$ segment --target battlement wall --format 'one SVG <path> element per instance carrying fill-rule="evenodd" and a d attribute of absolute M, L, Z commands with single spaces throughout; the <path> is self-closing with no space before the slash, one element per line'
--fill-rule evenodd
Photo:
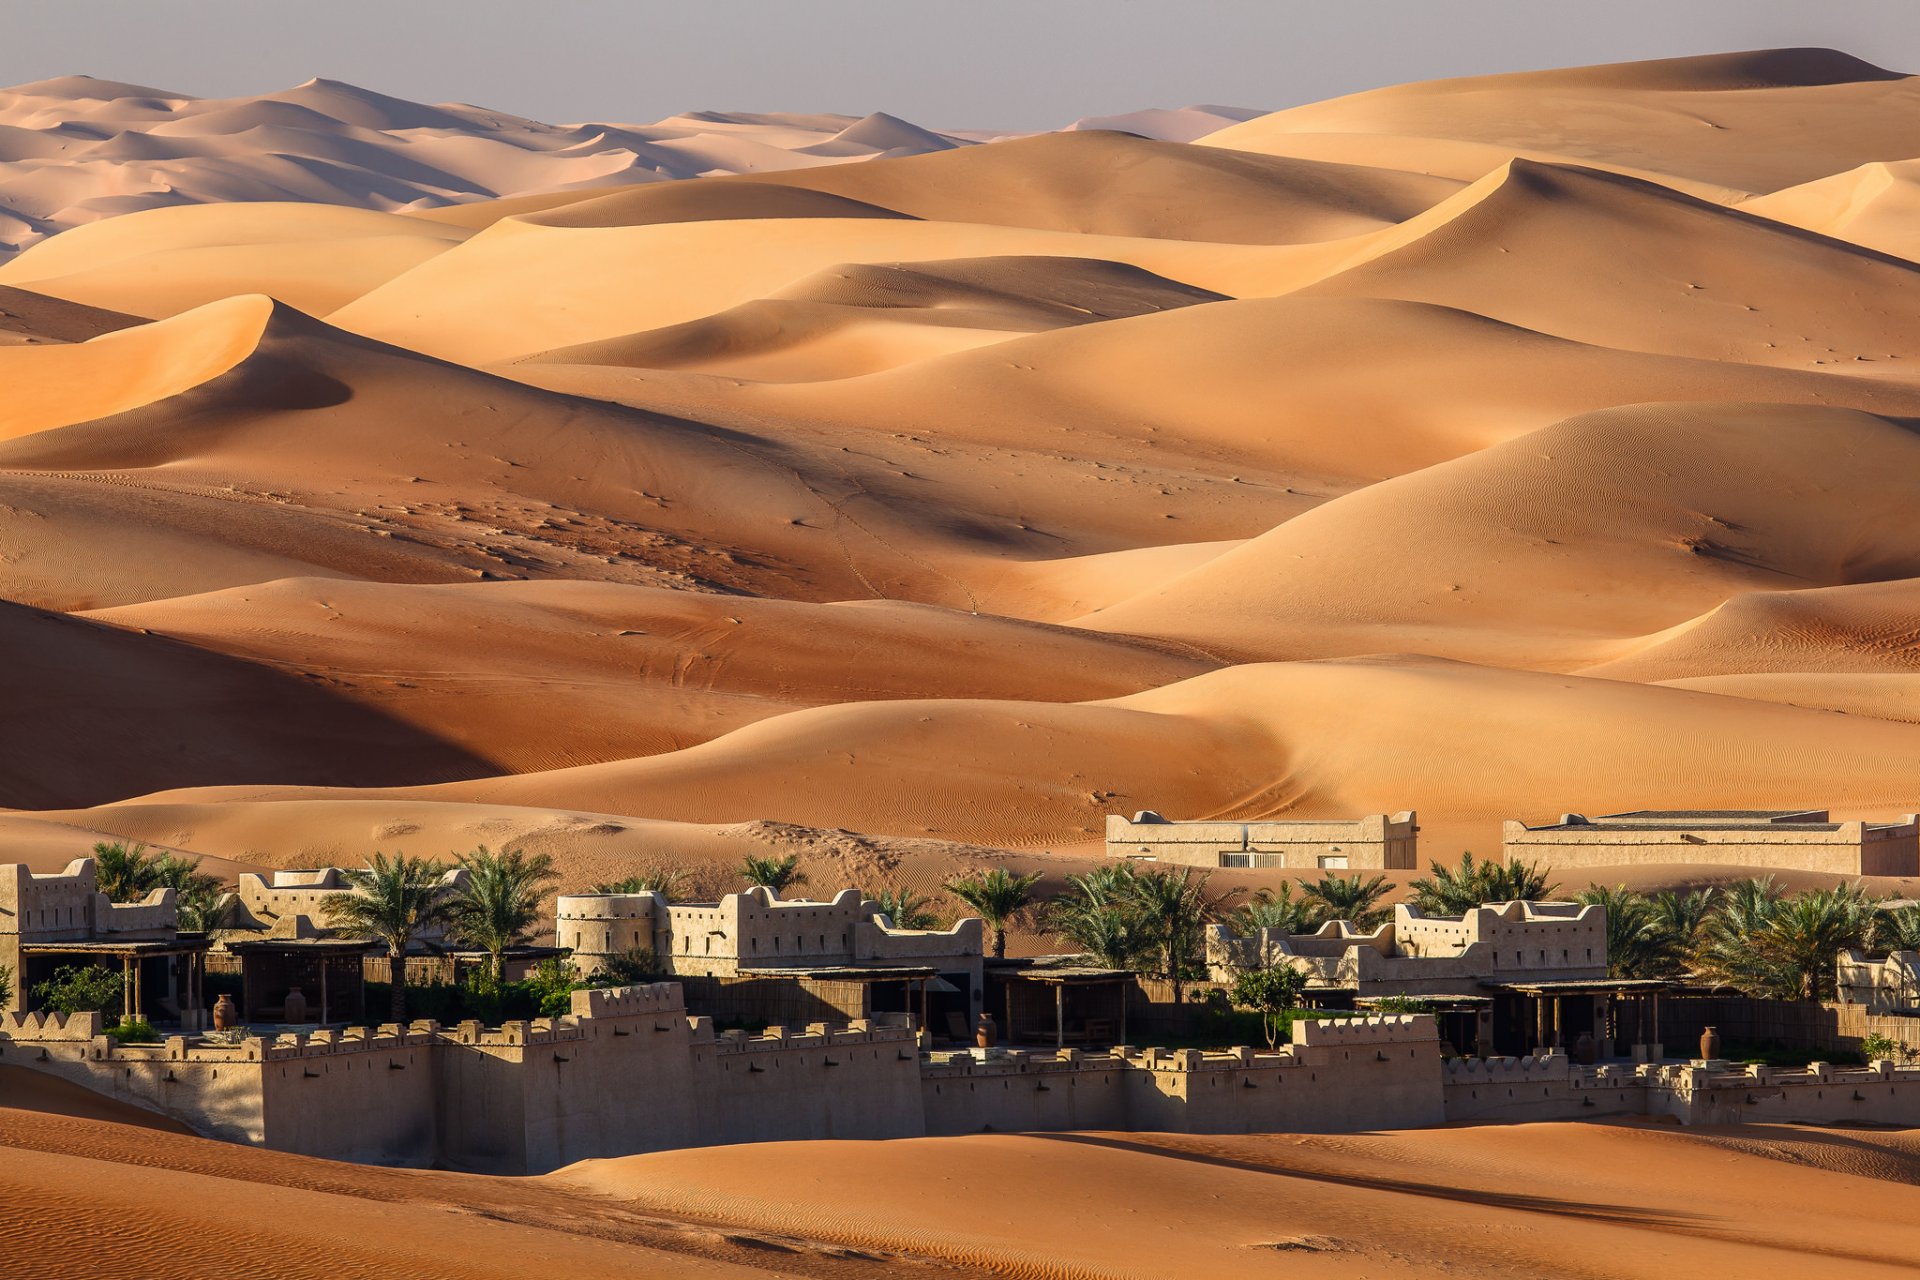
<path fill-rule="evenodd" d="M 1602 1115 L 1647 1114 L 1661 1081 L 1658 1067 L 1611 1065 L 1582 1068 L 1563 1053 L 1518 1058 L 1456 1059 L 1443 1064 L 1443 1084 L 1447 1121 L 1490 1120 L 1510 1121 L 1596 1118 Z"/>
<path fill-rule="evenodd" d="M 929 1134 L 1105 1128 L 1195 1133 L 1334 1132 L 1373 1127 L 1419 1127 L 1443 1120 L 1437 1024 L 1429 1014 L 1401 1016 L 1294 1024 L 1295 1043 L 1274 1052 L 1241 1047 L 1223 1052 L 1120 1048 L 1111 1054 L 1083 1054 L 1067 1048 L 1048 1055 L 1010 1050 L 984 1057 L 964 1053 L 931 1060 L 923 1071 L 923 1105 Z"/>
<path fill-rule="evenodd" d="M 815 1023 L 803 1031 L 774 1027 L 762 1035 L 712 1035 L 710 1022 L 699 1018 L 692 1050 L 692 1068 L 700 1129 L 709 1144 L 817 1138 L 868 1139 L 922 1136 L 927 1131 L 921 1098 L 920 1057 L 915 1029 L 854 1019 L 843 1030 Z"/>

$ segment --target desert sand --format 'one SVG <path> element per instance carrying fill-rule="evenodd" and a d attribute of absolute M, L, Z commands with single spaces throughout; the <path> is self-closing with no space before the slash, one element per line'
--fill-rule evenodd
<path fill-rule="evenodd" d="M 1221 106 L 1128 112 L 1017 139 L 863 116 L 690 113 L 651 124 L 550 125 L 472 106 L 419 104 L 330 81 L 223 100 L 72 76 L 0 90 L 0 856 L 56 868 L 104 838 L 136 839 L 236 872 L 512 845 L 555 855 L 568 890 L 666 861 L 722 886 L 745 854 L 799 853 L 815 887 L 917 887 L 996 864 L 1060 880 L 1096 864 L 1104 815 L 1150 807 L 1180 818 L 1336 817 L 1417 808 L 1426 858 L 1496 852 L 1501 820 L 1641 807 L 1825 805 L 1847 818 L 1920 809 L 1920 232 L 1920 82 L 1834 50 L 1782 50 L 1397 86 L 1271 114 Z M 18 1068 L 0 1066 L 0 1237 L 35 1241 L 33 1278 L 136 1273 L 196 1277 L 245 1261 L 260 1276 L 1168 1276 L 1911 1275 L 1920 1137 L 1907 1132 L 1536 1124 L 1340 1136 L 995 1135 L 868 1144 L 802 1143 L 631 1156 L 516 1180 L 347 1166 L 206 1142 Z M 1681 865 L 1590 873 L 1643 888 L 1731 880 L 1743 869 Z M 1213 888 L 1245 892 L 1280 873 L 1220 871 Z"/>
<path fill-rule="evenodd" d="M 1665 1277 L 1677 1268 L 1820 1277 L 1907 1275 L 1920 1240 L 1912 1221 L 1920 1140 L 1912 1131 L 1822 1132 L 1759 1125 L 1726 1132 L 1631 1125 L 1521 1125 L 1343 1136 L 1001 1135 L 872 1143 L 800 1142 L 676 1152 L 583 1163 L 541 1178 L 512 1179 L 347 1165 L 197 1139 L 35 1073 L 0 1066 L 0 1236 L 36 1245 L 22 1280 L 75 1280 L 125 1268 L 127 1242 L 138 1242 L 142 1276 L 201 1277 L 243 1255 L 254 1274 L 276 1278 L 583 1276 L 748 1277 L 1012 1276 L 1072 1280 L 1184 1275 L 1353 1277 L 1436 1272 L 1483 1277 Z"/>
<path fill-rule="evenodd" d="M 1500 820 L 1639 806 L 1823 804 L 1848 817 L 1912 811 L 1920 746 L 1919 547 L 1910 515 L 1920 469 L 1920 272 L 1907 222 L 1920 139 L 1911 79 L 1835 51 L 1785 50 L 1400 86 L 1271 114 L 1210 107 L 1085 120 L 1051 133 L 996 140 L 891 118 L 693 114 L 650 125 L 546 125 L 468 106 L 425 106 L 327 81 L 224 101 L 70 76 L 0 93 L 15 254 L 0 270 L 1 694 L 32 731 L 0 747 L 0 828 L 38 863 L 120 835 L 247 866 L 528 842 L 555 853 L 571 886 L 659 858 L 717 866 L 768 844 L 819 859 L 824 878 L 939 879 L 995 858 L 1061 875 L 1095 856 L 1104 814 L 1151 807 L 1181 817 L 1314 816 L 1418 808 L 1431 858 L 1494 849 Z"/>

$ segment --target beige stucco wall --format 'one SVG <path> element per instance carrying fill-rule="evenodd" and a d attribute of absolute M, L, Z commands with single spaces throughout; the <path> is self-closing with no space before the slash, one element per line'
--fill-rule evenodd
<path fill-rule="evenodd" d="M 1849 875 L 1913 876 L 1920 873 L 1920 819 L 1908 814 L 1893 824 L 1840 823 L 1832 830 L 1808 829 L 1818 824 L 1775 823 L 1718 829 L 1667 827 L 1631 824 L 1632 829 L 1606 830 L 1577 826 L 1531 828 L 1515 820 L 1504 823 L 1503 845 L 1506 858 L 1538 862 L 1557 868 L 1688 863 L 1764 867 Z"/>
<path fill-rule="evenodd" d="M 1295 869 L 1366 870 L 1410 869 L 1418 866 L 1416 813 L 1409 811 L 1390 815 L 1371 815 L 1348 821 L 1330 820 L 1227 822 L 1136 821 L 1116 814 L 1106 817 L 1106 851 L 1110 857 L 1147 858 L 1175 864 L 1211 867 L 1236 866 Z"/>
<path fill-rule="evenodd" d="M 1605 908 L 1596 904 L 1516 902 L 1483 906 L 1458 917 L 1430 917 L 1410 905 L 1396 905 L 1393 921 L 1366 935 L 1335 921 L 1308 936 L 1267 929 L 1245 937 L 1233 935 L 1225 926 L 1211 926 L 1205 943 L 1210 978 L 1227 983 L 1242 969 L 1283 964 L 1306 972 L 1311 985 L 1355 989 L 1360 996 L 1481 994 L 1485 982 L 1569 980 L 1606 977 L 1608 964 Z"/>

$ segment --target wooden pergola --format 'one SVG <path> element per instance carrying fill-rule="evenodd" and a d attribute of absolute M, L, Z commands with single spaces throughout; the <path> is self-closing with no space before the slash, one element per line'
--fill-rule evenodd
<path fill-rule="evenodd" d="M 1072 1040 L 1086 1044 L 1126 1042 L 1128 995 L 1137 978 L 1132 970 L 1102 968 L 1069 961 L 1063 964 L 1058 956 L 993 961 L 987 968 L 988 978 L 1002 984 L 1005 1024 L 1000 1033 L 1009 1044 L 1042 1038 L 1018 1017 L 1035 1003 L 1017 994 L 1030 985 L 1046 994 L 1041 1003 L 1052 1004 L 1051 1037 L 1057 1050 Z M 1084 1005 L 1087 992 L 1107 989 L 1112 1017 L 1093 1018 L 1080 1013 L 1080 1026 L 1070 1032 L 1069 1005 L 1071 995 Z"/>
<path fill-rule="evenodd" d="M 309 1007 L 322 1025 L 341 1019 L 357 1021 L 365 1018 L 364 956 L 384 952 L 384 945 L 374 940 L 345 938 L 268 938 L 226 942 L 226 949 L 240 958 L 242 979 L 241 1020 L 246 1023 L 265 1022 L 269 1011 L 278 1008 L 284 1020 L 284 998 L 288 988 L 313 986 Z M 272 1002 L 276 994 L 282 1003 Z"/>
<path fill-rule="evenodd" d="M 169 940 L 30 942 L 20 946 L 23 962 L 37 959 L 53 965 L 65 960 L 110 969 L 117 963 L 123 979 L 123 1009 L 128 1020 L 150 1020 L 143 971 L 146 960 L 181 958 L 170 986 L 185 1023 L 198 1023 L 197 1015 L 204 1007 L 205 954 L 213 943 L 205 936 L 177 935 Z M 27 974 L 18 975 L 23 995 L 31 990 Z"/>
<path fill-rule="evenodd" d="M 1608 1041 L 1617 1039 L 1627 1024 L 1622 1010 L 1630 1006 L 1634 1019 L 1632 1044 L 1645 1045 L 1659 1041 L 1659 997 L 1674 985 L 1663 979 L 1598 979 L 1489 983 L 1484 984 L 1488 989 L 1530 1002 L 1532 1015 L 1521 1029 L 1532 1050 L 1566 1049 L 1570 1029 L 1564 1017 L 1566 1002 L 1580 997 L 1601 1002 L 1599 1010 L 1608 1028 Z"/>

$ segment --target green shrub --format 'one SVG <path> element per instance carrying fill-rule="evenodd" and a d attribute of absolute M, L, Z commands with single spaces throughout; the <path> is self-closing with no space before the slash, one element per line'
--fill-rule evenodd
<path fill-rule="evenodd" d="M 119 1013 L 121 1009 L 124 983 L 122 974 L 98 965 L 60 966 L 50 980 L 35 985 L 32 991 L 33 1001 L 43 1009 L 65 1014 L 92 1011 Z"/>
<path fill-rule="evenodd" d="M 1383 997 L 1373 1001 L 1371 1007 L 1367 1012 L 1382 1014 L 1400 1014 L 1433 1013 L 1435 1005 L 1431 1000 L 1402 995 Z"/>
<path fill-rule="evenodd" d="M 161 1037 L 152 1025 L 144 1019 L 122 1020 L 104 1033 L 122 1044 L 139 1044 L 158 1043 Z"/>
<path fill-rule="evenodd" d="M 1898 1061 L 1910 1055 L 1901 1052 L 1906 1048 L 1885 1034 L 1874 1032 L 1864 1037 L 1861 1046 L 1861 1054 L 1870 1062 L 1883 1060 Z"/>

